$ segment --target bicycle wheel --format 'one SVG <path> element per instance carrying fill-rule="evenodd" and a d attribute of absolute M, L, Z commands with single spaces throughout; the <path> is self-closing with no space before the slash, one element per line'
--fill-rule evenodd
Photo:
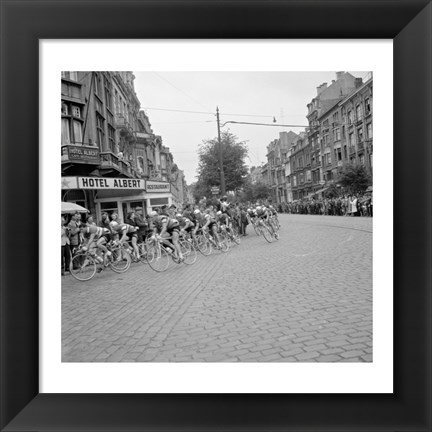
<path fill-rule="evenodd" d="M 275 219 L 271 219 L 271 225 L 273 228 L 274 232 L 276 232 L 280 229 L 279 228 L 277 221 Z"/>
<path fill-rule="evenodd" d="M 219 233 L 219 238 L 222 244 L 222 242 L 228 243 L 227 244 L 229 249 L 232 245 L 232 242 L 230 237 L 227 232 L 223 231 L 224 232 Z"/>
<path fill-rule="evenodd" d="M 145 264 L 147 263 L 147 244 L 144 242 L 137 244 L 140 256 L 140 262 L 141 262 Z"/>
<path fill-rule="evenodd" d="M 239 245 L 241 241 L 240 236 L 235 228 L 234 227 L 231 231 L 231 237 L 234 243 L 238 245 Z"/>
<path fill-rule="evenodd" d="M 121 248 L 113 249 L 111 259 L 109 265 L 112 270 L 117 273 L 124 273 L 130 268 L 132 259 L 131 258 L 130 253 L 125 250 Z"/>
<path fill-rule="evenodd" d="M 183 262 L 188 265 L 194 264 L 196 261 L 197 257 L 197 253 L 195 248 L 192 244 L 187 241 L 184 240 L 179 242 L 184 260 Z"/>
<path fill-rule="evenodd" d="M 259 236 L 263 233 L 262 232 L 261 227 L 259 225 L 255 224 L 253 224 L 254 229 L 258 237 Z"/>
<path fill-rule="evenodd" d="M 271 243 L 273 239 L 273 236 L 270 230 L 267 226 L 263 226 L 262 228 L 262 232 L 264 237 L 267 242 Z"/>
<path fill-rule="evenodd" d="M 202 235 L 198 235 L 196 238 L 196 246 L 199 252 L 205 256 L 209 256 L 212 252 L 212 248 L 210 243 L 206 238 L 206 237 Z"/>
<path fill-rule="evenodd" d="M 93 258 L 85 253 L 82 253 L 75 255 L 71 262 L 70 269 L 71 275 L 76 279 L 80 281 L 86 281 L 91 279 L 95 275 L 97 268 L 96 263 Z"/>
<path fill-rule="evenodd" d="M 147 252 L 147 261 L 149 265 L 154 271 L 161 272 L 165 271 L 168 267 L 170 262 L 170 257 L 168 253 L 158 245 L 150 247 Z"/>

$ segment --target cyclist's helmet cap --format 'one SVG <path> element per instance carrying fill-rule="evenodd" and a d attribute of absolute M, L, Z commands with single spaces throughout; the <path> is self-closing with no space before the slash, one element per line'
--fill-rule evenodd
<path fill-rule="evenodd" d="M 225 195 L 221 198 L 223 199 L 227 199 L 227 196 Z"/>
<path fill-rule="evenodd" d="M 176 215 L 177 218 L 181 218 L 183 216 L 179 213 L 177 214 Z"/>
<path fill-rule="evenodd" d="M 194 212 L 194 214 L 199 214 L 200 212 L 200 210 L 199 209 L 195 209 Z"/>
<path fill-rule="evenodd" d="M 256 210 L 261 210 L 262 208 L 263 207 L 257 206 Z"/>
<path fill-rule="evenodd" d="M 153 212 L 150 212 L 150 217 L 154 217 L 158 215 L 159 214 L 155 211 L 151 211 Z"/>
<path fill-rule="evenodd" d="M 223 213 L 221 211 L 217 211 L 217 215 L 221 215 Z"/>

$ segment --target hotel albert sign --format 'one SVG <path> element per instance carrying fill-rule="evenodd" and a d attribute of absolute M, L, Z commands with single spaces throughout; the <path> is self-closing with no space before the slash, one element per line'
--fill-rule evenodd
<path fill-rule="evenodd" d="M 62 177 L 62 189 L 132 189 L 145 190 L 145 181 L 141 179 L 117 178 L 85 177 Z"/>
<path fill-rule="evenodd" d="M 127 189 L 144 190 L 150 193 L 170 193 L 171 190 L 170 183 L 158 181 L 146 181 L 142 179 L 118 178 L 94 177 L 62 177 L 62 182 L 61 187 L 63 190 L 68 189 L 92 189 L 96 190 L 107 189 L 105 190 Z"/>

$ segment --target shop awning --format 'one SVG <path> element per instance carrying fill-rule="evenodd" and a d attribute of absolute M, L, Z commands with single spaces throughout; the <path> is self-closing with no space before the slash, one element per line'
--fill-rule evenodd
<path fill-rule="evenodd" d="M 61 202 L 61 213 L 63 214 L 67 214 L 79 212 L 89 212 L 89 210 L 77 204 L 68 202 Z"/>

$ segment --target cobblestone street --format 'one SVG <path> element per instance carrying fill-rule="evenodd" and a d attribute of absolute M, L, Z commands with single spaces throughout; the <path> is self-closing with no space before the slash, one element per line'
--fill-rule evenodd
<path fill-rule="evenodd" d="M 199 255 L 196 263 L 191 266 L 172 264 L 165 273 L 156 273 L 145 264 L 133 264 L 125 274 L 117 274 L 108 269 L 86 282 L 80 282 L 68 276 L 62 278 L 62 362 L 328 362 L 372 362 L 372 218 L 296 215 L 282 215 L 278 216 L 282 225 L 279 241 L 269 244 L 248 226 L 248 236 L 242 238 L 242 243 L 225 254 L 216 251 L 209 257 Z"/>

